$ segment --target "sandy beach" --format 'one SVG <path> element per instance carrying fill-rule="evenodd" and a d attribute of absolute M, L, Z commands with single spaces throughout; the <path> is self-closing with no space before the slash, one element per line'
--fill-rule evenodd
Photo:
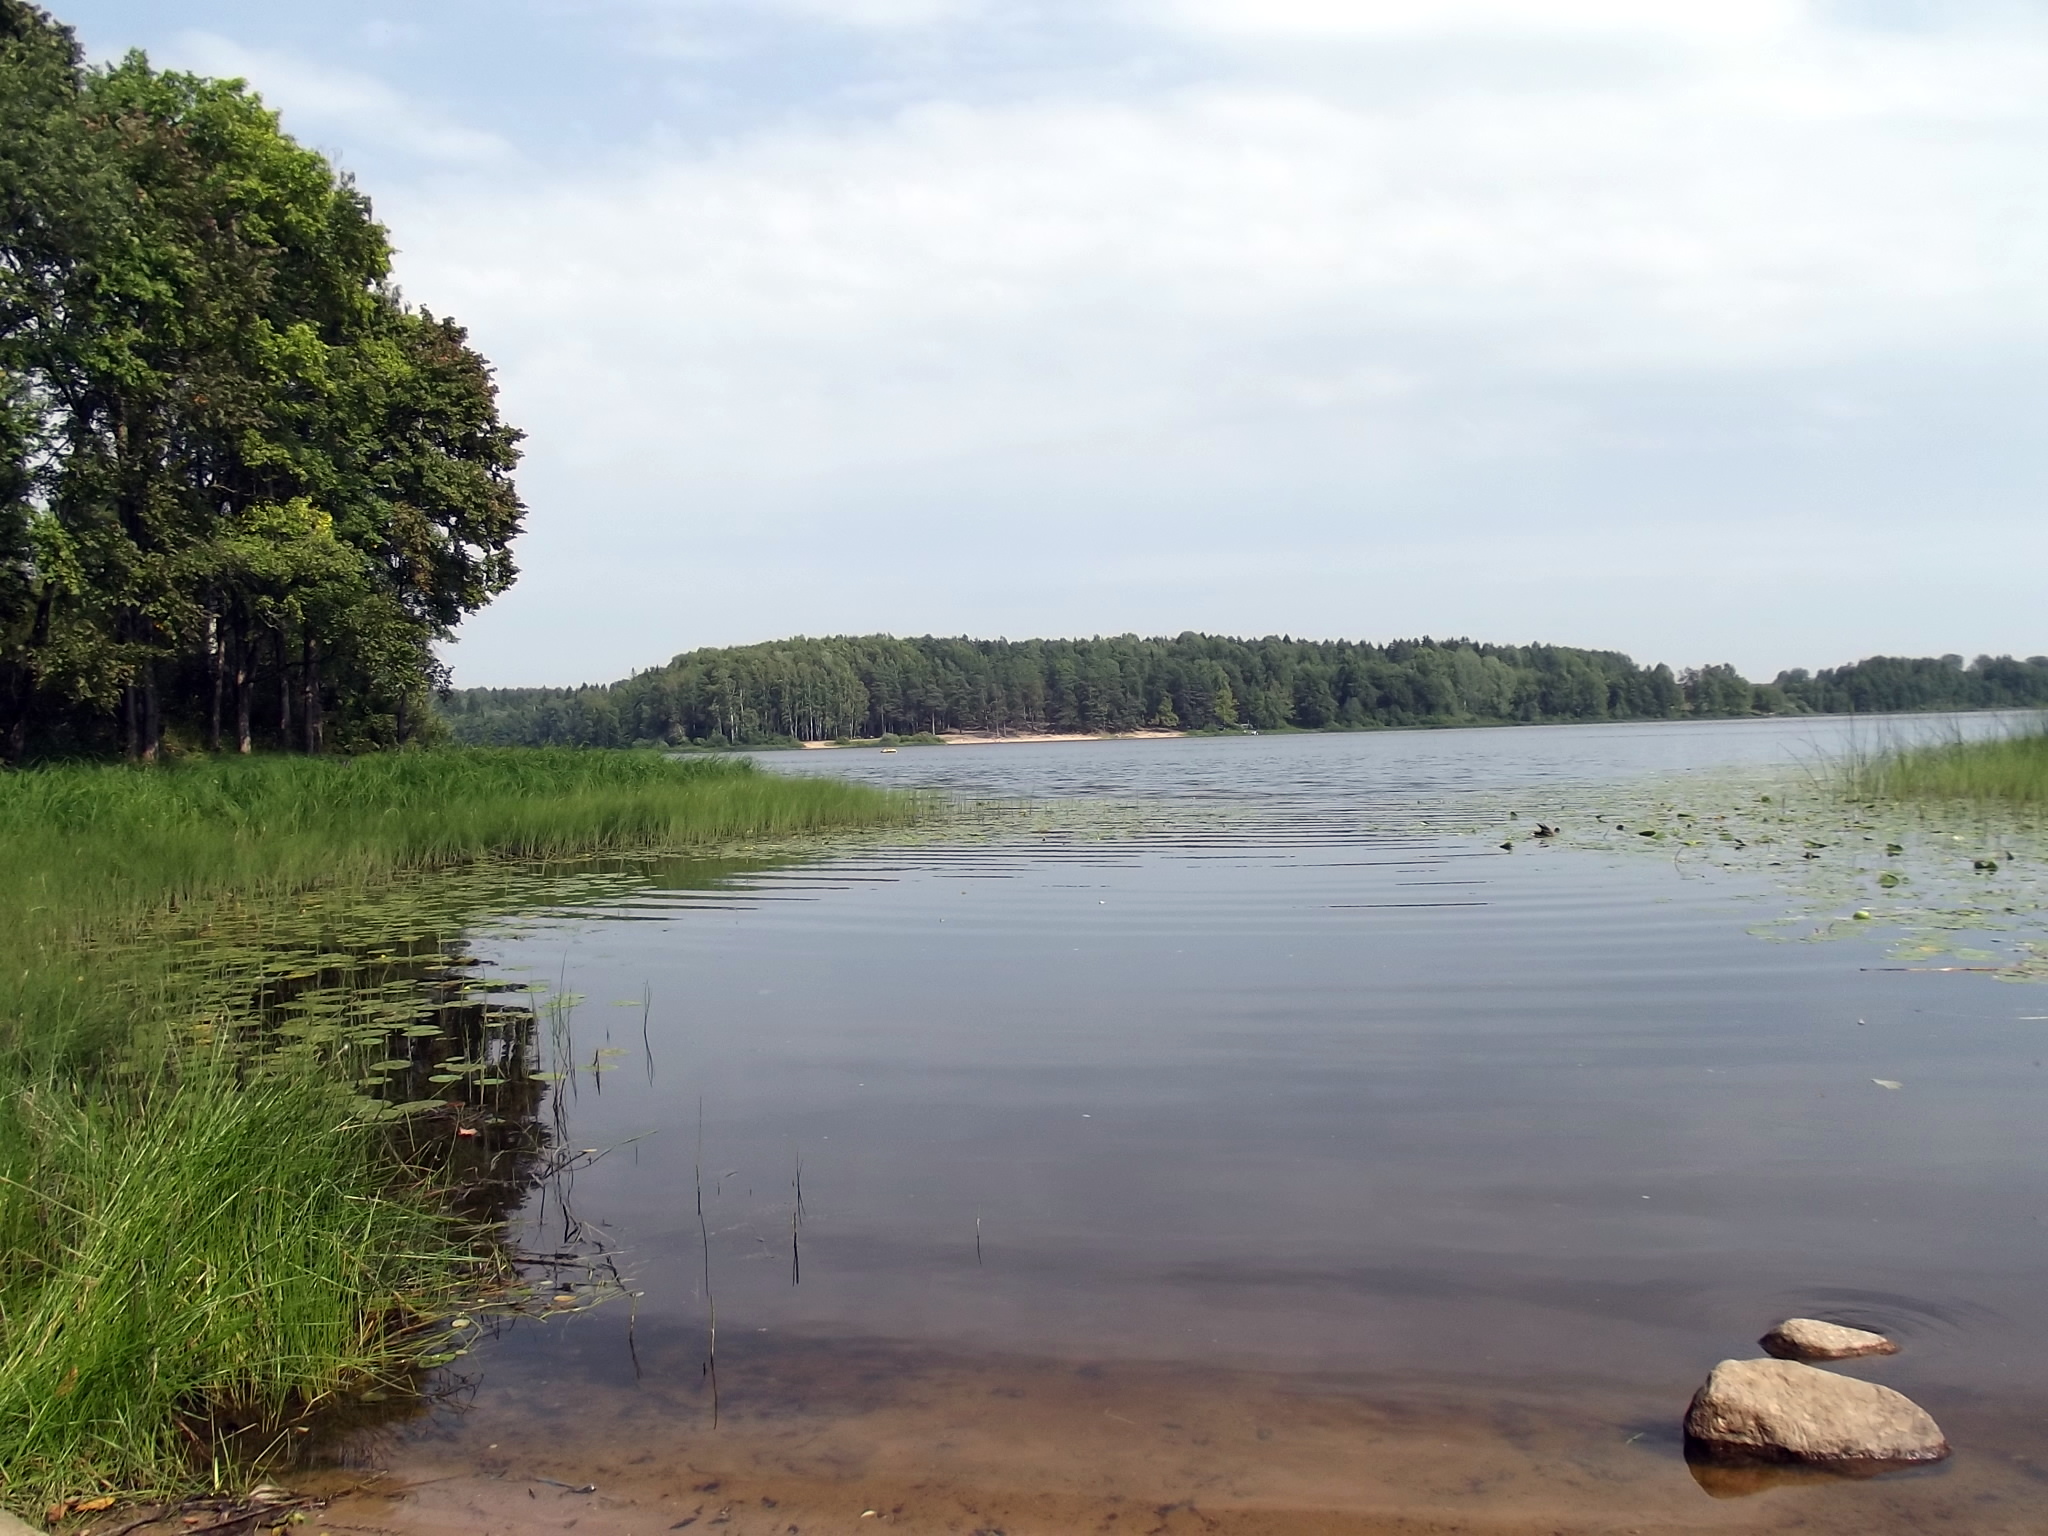
<path fill-rule="evenodd" d="M 948 733 L 940 738 L 946 746 L 1029 744 L 1126 740 L 1162 740 L 1182 738 L 1188 733 L 1177 730 L 1147 729 L 1138 731 L 1115 733 L 1037 733 L 1000 735 L 973 733 Z M 833 741 L 806 741 L 799 744 L 806 749 L 876 749 L 871 742 L 842 743 Z M 929 743 L 905 743 L 912 745 L 929 745 Z"/>

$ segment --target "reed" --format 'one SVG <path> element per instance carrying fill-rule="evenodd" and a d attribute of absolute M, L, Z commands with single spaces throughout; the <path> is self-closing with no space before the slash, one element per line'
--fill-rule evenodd
<path fill-rule="evenodd" d="M 672 760 L 655 753 L 512 749 L 396 754 L 377 758 L 209 760 L 144 769 L 66 764 L 0 776 L 0 1390 L 0 1501 L 27 1512 L 81 1493 L 155 1494 L 232 1481 L 291 1442 L 323 1408 L 362 1392 L 405 1390 L 429 1345 L 425 1326 L 478 1281 L 476 1249 L 402 1139 L 364 1110 L 355 1052 L 299 1048 L 250 1052 L 248 1034 L 217 1028 L 224 999 L 247 998 L 279 916 L 347 894 L 360 906 L 409 875 L 496 860 L 549 860 L 625 851 L 686 850 L 909 817 L 914 803 L 853 785 L 764 774 L 742 760 Z"/>
<path fill-rule="evenodd" d="M 2048 727 L 2037 726 L 2020 734 L 1988 740 L 1946 742 L 1891 751 L 1852 763 L 1848 773 L 1850 792 L 1858 798 L 1997 803 L 2027 806 L 2048 805 Z"/>

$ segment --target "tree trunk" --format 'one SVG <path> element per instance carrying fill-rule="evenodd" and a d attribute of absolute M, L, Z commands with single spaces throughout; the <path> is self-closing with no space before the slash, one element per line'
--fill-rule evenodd
<path fill-rule="evenodd" d="M 0 733 L 0 763 L 19 763 L 26 751 L 28 715 L 33 695 L 33 677 L 26 665 L 4 669 L 11 674 L 6 692 L 7 707 L 5 728 Z"/>
<path fill-rule="evenodd" d="M 237 752 L 244 756 L 252 754 L 252 673 L 249 638 L 245 621 L 238 621 L 235 638 L 235 665 L 233 682 Z"/>
<path fill-rule="evenodd" d="M 277 651 L 279 688 L 279 749 L 289 751 L 292 745 L 292 712 L 290 667 L 285 633 L 281 626 L 277 632 Z"/>
<path fill-rule="evenodd" d="M 162 733 L 161 701 L 154 661 L 146 667 L 140 691 L 141 761 L 154 764 L 159 758 Z"/>
<path fill-rule="evenodd" d="M 207 645 L 211 682 L 211 695 L 206 742 L 207 751 L 216 754 L 221 750 L 224 697 L 226 676 L 225 636 L 218 611 L 211 610 L 207 620 Z"/>
<path fill-rule="evenodd" d="M 9 695 L 10 708 L 4 733 L 0 733 L 0 761 L 17 764 L 26 754 L 30 721 L 36 703 L 37 679 L 32 663 L 24 659 L 6 669 L 12 674 Z M 38 597 L 35 617 L 28 636 L 27 649 L 30 656 L 47 644 L 54 601 L 54 590 L 46 585 Z"/>
<path fill-rule="evenodd" d="M 318 644 L 308 632 L 303 643 L 303 710 L 305 751 L 313 756 L 324 751 L 324 713 L 322 707 Z"/>

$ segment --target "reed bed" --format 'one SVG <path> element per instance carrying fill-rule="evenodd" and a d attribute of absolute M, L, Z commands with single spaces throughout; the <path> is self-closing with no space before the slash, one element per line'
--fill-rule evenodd
<path fill-rule="evenodd" d="M 410 875 L 497 860 L 544 860 L 629 851 L 686 850 L 908 818 L 915 804 L 858 786 L 764 774 L 742 760 L 671 760 L 656 753 L 506 749 L 404 754 L 354 760 L 206 760 L 147 769 L 71 764 L 0 776 L 0 1423 L 0 1502 L 29 1513 L 67 1497 L 225 1487 L 305 1433 L 323 1409 L 364 1392 L 407 1390 L 429 1345 L 427 1325 L 478 1283 L 477 1250 L 402 1137 L 369 1114 L 348 1050 L 294 1047 L 251 1054 L 245 1017 L 264 946 L 292 925 L 278 916 L 347 891 L 358 915 Z M 333 939 L 300 937 L 299 965 Z"/>
<path fill-rule="evenodd" d="M 1988 740 L 1948 742 L 1898 750 L 1853 763 L 1849 770 L 1849 789 L 1857 798 L 1992 803 L 2036 807 L 2048 804 L 2048 728 L 2038 727 L 2017 735 Z"/>

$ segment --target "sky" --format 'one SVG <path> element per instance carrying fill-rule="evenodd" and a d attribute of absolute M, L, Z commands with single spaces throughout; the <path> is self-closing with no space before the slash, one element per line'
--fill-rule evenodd
<path fill-rule="evenodd" d="M 357 176 L 393 233 L 406 298 L 462 322 L 497 369 L 506 417 L 527 432 L 519 585 L 467 624 L 447 655 L 462 686 L 608 681 L 695 647 L 829 633 L 1447 635 L 1605 647 L 1677 666 L 1729 660 L 1755 678 L 1877 654 L 2048 653 L 2048 0 L 409 0 L 56 0 L 96 59 L 143 47 L 157 64 L 247 78 L 295 134 Z"/>

